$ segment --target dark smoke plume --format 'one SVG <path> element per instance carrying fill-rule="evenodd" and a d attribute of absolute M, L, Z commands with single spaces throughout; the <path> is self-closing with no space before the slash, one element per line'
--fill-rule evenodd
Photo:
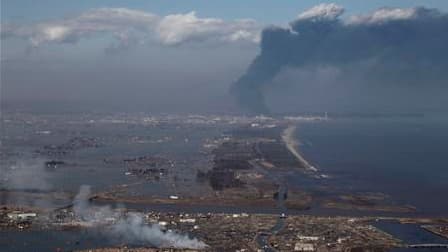
<path fill-rule="evenodd" d="M 261 40 L 261 52 L 254 60 L 244 75 L 232 86 L 231 91 L 235 96 L 242 107 L 254 113 L 265 113 L 269 112 L 264 100 L 264 89 L 271 84 L 273 80 L 280 71 L 286 68 L 314 68 L 336 66 L 344 73 L 351 73 L 362 70 L 362 76 L 365 76 L 365 85 L 427 85 L 444 86 L 447 78 L 448 62 L 448 15 L 437 10 L 418 7 L 409 9 L 383 8 L 367 15 L 350 17 L 346 19 L 339 18 L 345 10 L 336 4 L 321 4 L 310 9 L 301 14 L 287 28 L 271 27 L 264 29 Z"/>

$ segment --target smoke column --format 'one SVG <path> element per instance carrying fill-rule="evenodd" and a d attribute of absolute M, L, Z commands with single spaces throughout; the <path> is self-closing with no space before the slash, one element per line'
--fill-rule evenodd
<path fill-rule="evenodd" d="M 272 86 L 272 81 L 280 71 L 286 68 L 304 68 L 304 69 L 335 66 L 342 70 L 344 74 L 362 71 L 361 75 L 365 81 L 364 85 L 406 85 L 430 86 L 446 85 L 448 65 L 448 51 L 445 47 L 448 43 L 448 15 L 437 10 L 418 7 L 408 9 L 390 8 L 383 8 L 366 15 L 352 16 L 345 19 L 340 18 L 344 12 L 344 8 L 335 4 L 321 4 L 301 13 L 287 28 L 275 27 L 269 27 L 263 30 L 260 47 L 262 51 L 253 61 L 247 70 L 231 88 L 231 92 L 243 108 L 253 113 L 270 113 L 264 101 L 264 90 L 268 87 L 272 89 L 277 88 Z M 314 83 L 303 83 L 300 85 L 311 85 Z"/>

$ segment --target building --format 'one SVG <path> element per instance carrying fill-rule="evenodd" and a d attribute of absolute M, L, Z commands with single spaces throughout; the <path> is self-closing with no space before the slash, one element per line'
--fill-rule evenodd
<path fill-rule="evenodd" d="M 7 214 L 8 218 L 16 221 L 21 220 L 28 220 L 37 217 L 37 214 L 35 213 L 24 213 L 16 212 L 12 212 Z"/>
<path fill-rule="evenodd" d="M 314 244 L 309 243 L 305 243 L 297 242 L 294 247 L 294 251 L 315 251 Z"/>
<path fill-rule="evenodd" d="M 319 239 L 319 237 L 315 236 L 308 236 L 298 235 L 298 239 L 302 241 L 318 241 Z"/>

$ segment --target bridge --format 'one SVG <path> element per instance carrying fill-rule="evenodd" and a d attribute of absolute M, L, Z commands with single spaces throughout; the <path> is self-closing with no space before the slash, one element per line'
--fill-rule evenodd
<path fill-rule="evenodd" d="M 448 244 L 413 244 L 411 245 L 406 246 L 409 248 L 448 248 Z"/>

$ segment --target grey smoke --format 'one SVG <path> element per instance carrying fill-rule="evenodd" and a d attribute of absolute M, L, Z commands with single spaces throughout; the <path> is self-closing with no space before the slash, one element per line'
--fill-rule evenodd
<path fill-rule="evenodd" d="M 143 214 L 133 212 L 129 213 L 125 213 L 113 210 L 110 206 L 95 207 L 90 204 L 89 200 L 91 196 L 91 191 L 90 186 L 82 185 L 73 202 L 73 210 L 76 215 L 84 220 L 89 222 L 94 225 L 98 223 L 104 223 L 108 218 L 113 218 L 118 220 L 108 228 L 104 230 L 104 234 L 113 239 L 124 239 L 125 242 L 130 243 L 143 243 L 158 247 L 169 247 L 193 249 L 202 249 L 208 246 L 195 238 L 191 238 L 187 235 L 172 231 L 163 231 L 159 225 L 149 225 L 145 223 Z"/>
<path fill-rule="evenodd" d="M 342 78 L 339 83 L 344 83 L 351 79 L 359 86 L 379 88 L 379 94 L 387 93 L 389 87 L 400 87 L 390 100 L 400 99 L 416 87 L 447 88 L 448 52 L 445 47 L 448 43 L 448 15 L 437 10 L 420 7 L 405 9 L 382 8 L 367 15 L 353 16 L 346 19 L 340 18 L 345 9 L 334 4 L 321 4 L 304 12 L 286 28 L 278 27 L 270 27 L 263 30 L 260 46 L 262 50 L 247 70 L 232 87 L 231 91 L 244 108 L 255 113 L 270 113 L 265 101 L 265 91 L 284 88 L 275 81 L 276 77 L 284 71 L 293 68 L 307 73 L 318 72 L 312 69 L 336 68 Z M 311 86 L 315 83 L 305 81 L 294 85 Z M 311 94 L 301 94 L 297 99 Z M 378 99 L 372 102 L 380 103 L 384 101 Z M 329 97 L 333 90 L 327 91 Z M 342 86 L 338 88 L 354 88 Z"/>
<path fill-rule="evenodd" d="M 89 214 L 91 213 L 105 213 L 105 215 L 111 215 L 111 211 L 108 206 L 97 209 L 97 211 L 91 211 L 90 203 L 89 202 L 91 194 L 91 187 L 86 185 L 82 185 L 78 193 L 75 197 L 73 201 L 73 210 L 76 215 L 81 218 L 88 221 L 93 221 L 97 219 L 96 216 L 93 216 Z"/>

